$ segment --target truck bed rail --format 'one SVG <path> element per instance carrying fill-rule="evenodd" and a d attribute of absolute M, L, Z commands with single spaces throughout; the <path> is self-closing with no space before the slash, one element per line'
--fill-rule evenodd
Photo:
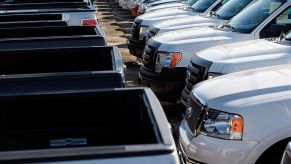
<path fill-rule="evenodd" d="M 10 4 L 4 4 L 0 5 L 0 10 L 19 10 L 36 9 L 52 9 L 57 8 L 62 9 L 62 8 L 66 9 L 71 8 L 75 9 L 78 8 L 89 9 L 88 6 L 89 5 L 85 2 L 55 2 L 51 3 L 28 3 Z"/>

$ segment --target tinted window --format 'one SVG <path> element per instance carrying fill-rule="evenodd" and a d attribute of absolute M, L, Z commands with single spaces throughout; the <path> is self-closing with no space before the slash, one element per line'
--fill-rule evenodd
<path fill-rule="evenodd" d="M 230 19 L 238 13 L 244 8 L 251 2 L 253 1 L 251 0 L 230 0 L 229 2 L 224 5 L 218 10 L 217 9 L 216 15 L 221 19 L 228 20 Z"/>
<path fill-rule="evenodd" d="M 189 5 L 193 5 L 196 1 L 197 3 L 197 0 L 187 0 L 185 3 L 185 4 Z"/>
<path fill-rule="evenodd" d="M 203 12 L 207 10 L 216 0 L 198 0 L 195 4 L 191 6 L 195 12 Z"/>
<path fill-rule="evenodd" d="M 274 11 L 284 4 L 287 0 L 260 0 L 247 8 L 235 16 L 233 18 L 228 24 L 228 25 L 233 27 L 236 31 L 244 33 L 250 33 Z"/>

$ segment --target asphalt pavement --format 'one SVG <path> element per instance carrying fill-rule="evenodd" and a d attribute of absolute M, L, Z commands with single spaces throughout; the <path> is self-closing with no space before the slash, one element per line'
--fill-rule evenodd
<path fill-rule="evenodd" d="M 122 56 L 123 61 L 127 68 L 125 73 L 127 86 L 130 87 L 138 86 L 138 74 L 140 65 L 134 56 L 130 55 L 128 48 L 128 40 L 131 33 L 131 29 L 134 18 L 129 11 L 125 10 L 118 6 L 118 3 L 116 3 L 112 0 L 96 0 L 97 10 L 97 15 L 100 22 L 105 32 L 108 45 L 113 45 L 118 46 Z M 172 128 L 173 135 L 176 141 L 178 140 L 178 130 L 179 124 L 182 118 L 183 111 L 180 105 L 176 104 L 170 104 L 161 102 L 162 105 L 167 117 L 170 124 L 171 124 Z"/>

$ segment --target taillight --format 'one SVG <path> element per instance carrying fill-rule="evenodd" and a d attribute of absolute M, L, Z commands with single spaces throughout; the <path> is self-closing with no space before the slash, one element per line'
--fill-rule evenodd
<path fill-rule="evenodd" d="M 84 26 L 96 26 L 97 24 L 97 20 L 95 19 L 84 19 L 81 21 L 81 25 Z"/>
<path fill-rule="evenodd" d="M 139 7 L 139 5 L 136 5 L 132 6 L 131 10 L 130 8 L 131 13 L 133 16 L 137 16 L 137 12 Z"/>

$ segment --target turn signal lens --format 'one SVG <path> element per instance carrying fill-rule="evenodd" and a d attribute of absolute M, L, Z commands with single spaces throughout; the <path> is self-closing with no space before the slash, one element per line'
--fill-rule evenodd
<path fill-rule="evenodd" d="M 181 53 L 173 53 L 172 55 L 171 68 L 172 68 L 176 67 L 177 63 L 182 59 L 182 57 Z"/>
<path fill-rule="evenodd" d="M 243 131 L 243 118 L 241 117 L 233 117 L 231 121 L 231 132 L 234 139 L 241 138 Z"/>

